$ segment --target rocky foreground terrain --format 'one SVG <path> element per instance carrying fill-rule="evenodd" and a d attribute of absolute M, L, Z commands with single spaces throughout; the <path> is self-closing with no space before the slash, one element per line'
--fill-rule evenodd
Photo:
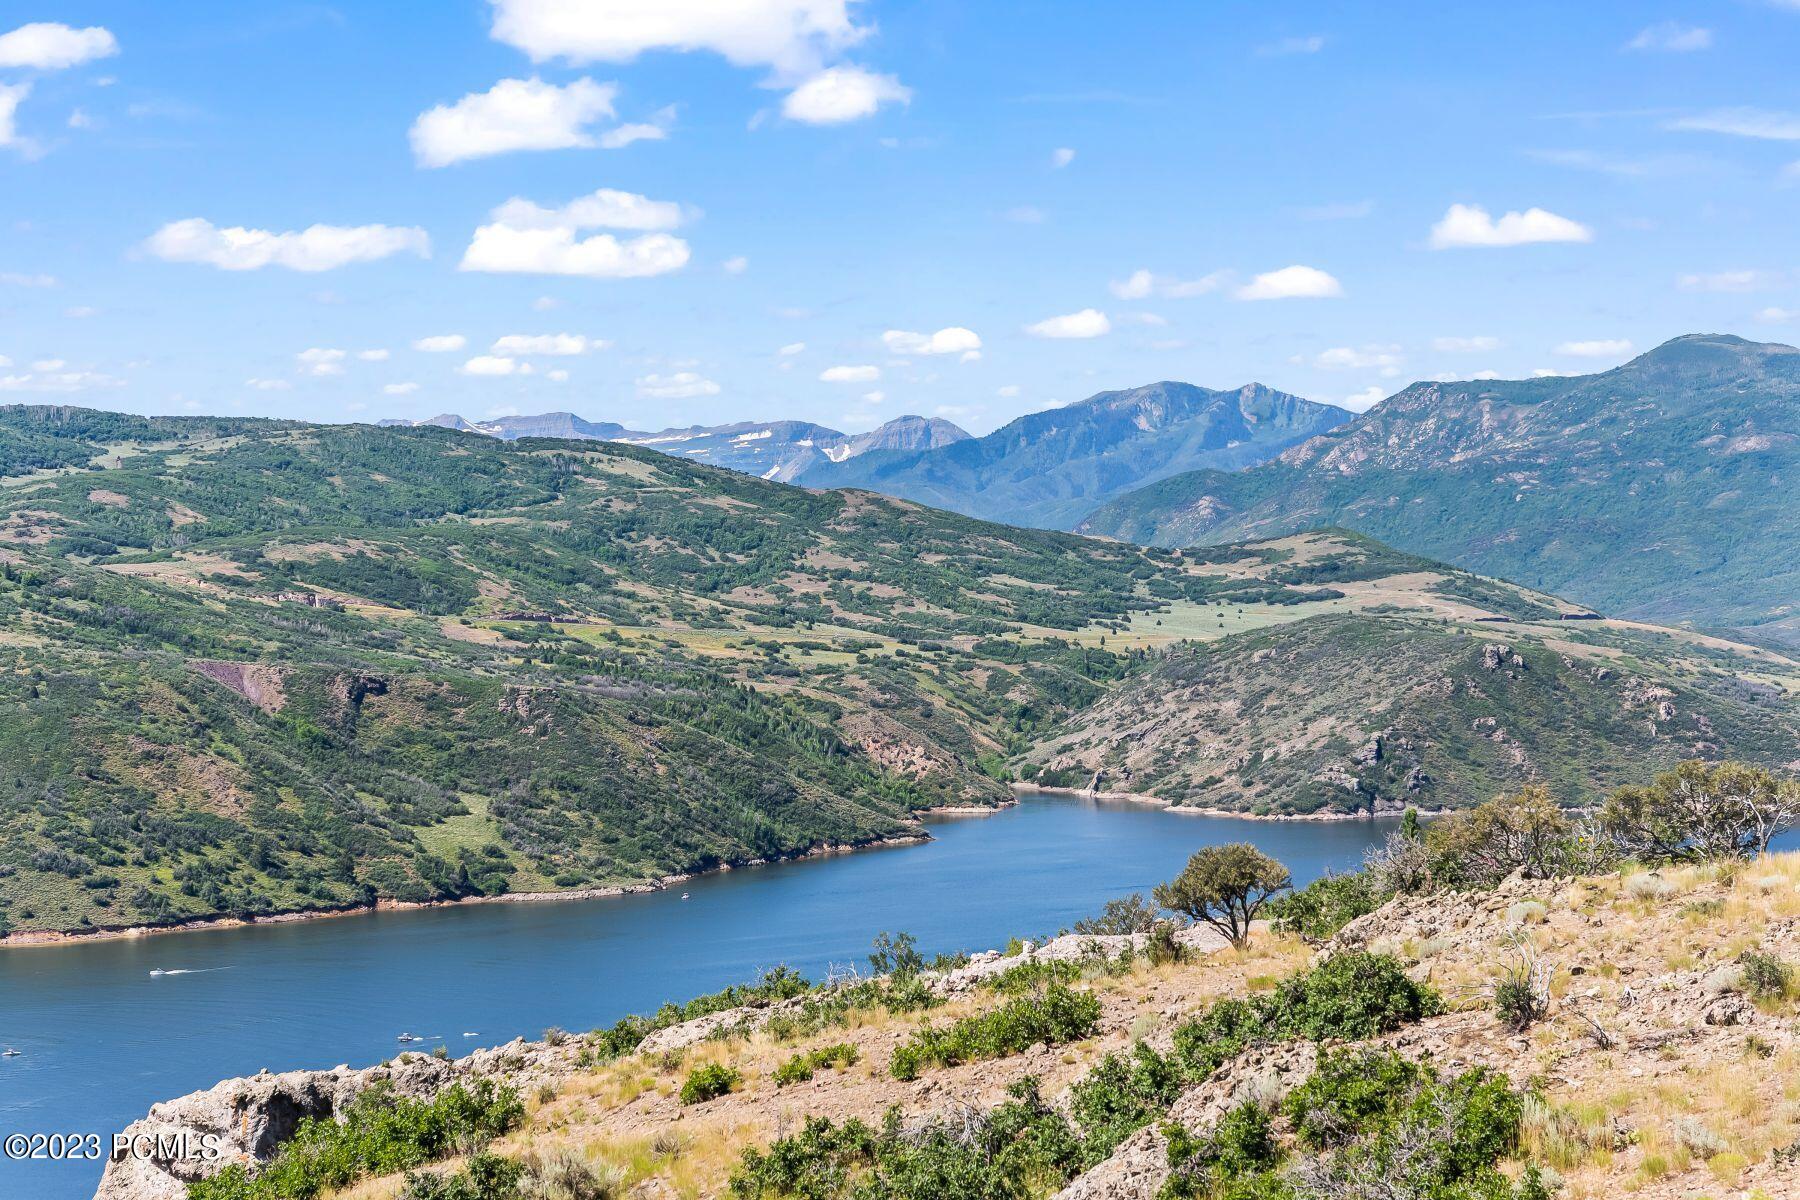
<path fill-rule="evenodd" d="M 1261 930 L 1246 951 L 1230 951 L 1209 934 L 1185 932 L 1186 960 L 1152 967 L 1142 956 L 1123 972 L 1098 965 L 1138 939 L 1067 936 L 1005 956 L 990 953 L 927 983 L 948 1002 L 919 1017 L 872 1010 L 814 1036 L 780 1041 L 766 1027 L 793 1000 L 708 1016 L 657 1031 L 630 1056 L 597 1065 L 578 1036 L 494 1047 L 453 1062 L 413 1054 L 368 1070 L 264 1074 L 159 1105 L 133 1129 L 221 1133 L 234 1161 L 262 1160 L 302 1116 L 332 1113 L 378 1078 L 405 1095 L 431 1095 L 459 1079 L 488 1075 L 511 1083 L 528 1099 L 525 1123 L 490 1148 L 503 1154 L 570 1146 L 617 1167 L 625 1195 L 662 1198 L 722 1196 L 742 1150 L 794 1132 L 810 1117 L 879 1119 L 894 1104 L 910 1116 L 983 1111 L 1003 1101 L 1008 1084 L 1030 1074 L 1054 1104 L 1103 1055 L 1141 1040 L 1166 1047 L 1174 1023 L 1221 996 L 1266 991 L 1316 958 L 1356 947 L 1392 954 L 1443 996 L 1448 1010 L 1378 1039 L 1445 1072 L 1484 1065 L 1530 1091 L 1521 1153 L 1566 1197 L 1800 1197 L 1800 1024 L 1793 995 L 1753 997 L 1738 958 L 1745 950 L 1800 960 L 1800 854 L 1732 866 L 1705 865 L 1554 881 L 1513 879 L 1488 892 L 1401 896 L 1317 948 Z M 1103 1004 L 1096 1034 L 1085 1041 L 894 1079 L 887 1068 L 892 1050 L 924 1020 L 936 1025 L 998 1003 L 983 981 L 1032 958 L 1071 958 L 1091 964 L 1086 983 Z M 1198 1132 L 1246 1097 L 1269 1104 L 1309 1073 L 1320 1047 L 1295 1041 L 1248 1050 L 1181 1095 L 1169 1118 Z M 1152 1200 L 1168 1173 L 1164 1129 L 1153 1122 L 1060 1193 L 1067 1200 Z M 1536 960 L 1551 994 L 1548 1016 L 1520 1034 L 1508 1030 L 1490 1003 L 1496 973 L 1523 955 Z M 185 1192 L 178 1164 L 116 1163 L 106 1171 L 99 1200 L 172 1200 Z M 857 1062 L 778 1088 L 774 1071 L 794 1054 L 826 1043 L 854 1045 Z M 680 1083 L 698 1065 L 717 1062 L 742 1072 L 736 1091 L 701 1103 L 681 1104 Z M 361 1200 L 400 1196 L 402 1178 L 370 1179 L 341 1194 Z"/>

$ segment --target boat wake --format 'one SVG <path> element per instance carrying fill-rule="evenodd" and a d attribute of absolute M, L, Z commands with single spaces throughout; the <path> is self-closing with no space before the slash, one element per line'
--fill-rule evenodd
<path fill-rule="evenodd" d="M 215 972 L 230 968 L 222 966 L 211 968 L 194 968 L 152 969 L 148 974 L 153 978 Z"/>

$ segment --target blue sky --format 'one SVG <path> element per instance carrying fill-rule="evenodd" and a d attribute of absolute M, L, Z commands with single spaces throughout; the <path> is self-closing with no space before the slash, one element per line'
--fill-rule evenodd
<path fill-rule="evenodd" d="M 0 1 L 0 401 L 64 402 L 131 411 L 289 415 L 328 421 L 565 410 L 642 427 L 796 416 L 855 431 L 907 412 L 946 415 L 976 431 L 1092 392 L 1170 378 L 1225 388 L 1251 380 L 1359 408 L 1417 378 L 1597 371 L 1684 331 L 1800 341 L 1800 0 L 1553 4 L 954 3 L 949 0 L 456 0 L 342 3 Z"/>

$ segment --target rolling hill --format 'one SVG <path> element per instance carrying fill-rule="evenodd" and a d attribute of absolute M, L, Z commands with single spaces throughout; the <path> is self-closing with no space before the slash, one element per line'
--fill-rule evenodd
<path fill-rule="evenodd" d="M 127 416 L 56 407 L 0 408 L 0 922 L 14 931 L 64 931 L 499 894 L 628 886 L 672 874 L 919 834 L 916 814 L 939 806 L 1000 804 L 1017 769 L 1043 781 L 1124 752 L 1103 746 L 1121 688 L 1166 687 L 1190 657 L 1237 691 L 1228 722 L 1194 699 L 1175 758 L 1255 762 L 1241 789 L 1207 789 L 1209 801 L 1243 808 L 1367 810 L 1406 800 L 1455 804 L 1518 778 L 1636 780 L 1675 756 L 1718 752 L 1776 765 L 1793 761 L 1800 667 L 1780 653 L 1601 619 L 1546 596 L 1437 565 L 1340 530 L 1196 555 L 1004 526 L 860 491 L 813 492 L 614 442 L 479 437 L 455 430 Z M 1397 651 L 1429 632 L 1434 662 L 1501 640 L 1533 665 L 1532 687 L 1489 690 L 1482 701 L 1409 710 L 1431 789 L 1409 774 L 1356 774 L 1354 720 L 1296 730 L 1282 688 L 1372 706 L 1424 668 Z M 1529 752 L 1524 760 L 1464 767 L 1435 755 L 1484 715 Z M 1313 647 L 1264 670 L 1263 649 L 1290 640 Z M 1345 770 L 1362 786 L 1319 790 Z"/>
<path fill-rule="evenodd" d="M 1104 500 L 1162 478 L 1203 467 L 1232 470 L 1256 464 L 1349 418 L 1345 411 L 1254 385 L 1221 392 L 1172 381 L 1100 394 L 1078 403 L 1021 417 L 989 435 L 931 448 L 866 453 L 847 460 L 816 462 L 795 476 L 804 486 L 865 488 L 986 519 L 1039 528 L 1068 528 Z"/>
<path fill-rule="evenodd" d="M 1172 477 L 1107 503 L 1078 524 L 1083 532 L 1160 545 L 1186 545 L 1273 536 L 1324 525 L 1346 525 L 1408 550 L 1525 583 L 1613 612 L 1658 622 L 1737 630 L 1764 640 L 1800 646 L 1800 507 L 1793 498 L 1800 467 L 1800 350 L 1720 335 L 1679 337 L 1610 372 L 1582 377 L 1414 384 L 1355 419 L 1246 472 L 1200 471 Z"/>

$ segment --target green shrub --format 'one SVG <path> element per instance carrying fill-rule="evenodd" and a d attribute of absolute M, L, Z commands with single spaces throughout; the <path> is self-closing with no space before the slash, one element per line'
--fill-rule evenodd
<path fill-rule="evenodd" d="M 1109 1053 L 1071 1089 L 1069 1109 L 1082 1134 L 1085 1160 L 1091 1165 L 1105 1158 L 1130 1135 L 1164 1113 L 1188 1082 L 1177 1060 L 1162 1056 L 1144 1042 L 1137 1042 L 1129 1057 Z"/>
<path fill-rule="evenodd" d="M 1312 1075 L 1283 1099 L 1282 1109 L 1292 1124 L 1297 1140 L 1315 1150 L 1341 1145 L 1355 1137 L 1371 1120 L 1391 1116 L 1429 1074 L 1429 1070 L 1391 1051 L 1350 1050 L 1322 1054 Z"/>
<path fill-rule="evenodd" d="M 483 1151 L 471 1157 L 462 1171 L 451 1174 L 408 1172 L 399 1200 L 517 1200 L 520 1194 L 518 1185 L 523 1172 L 522 1165 L 515 1160 Z"/>
<path fill-rule="evenodd" d="M 1274 895 L 1291 887 L 1291 876 L 1286 867 L 1248 843 L 1204 847 L 1195 853 L 1175 880 L 1157 886 L 1154 892 L 1156 904 L 1213 928 L 1233 946 L 1240 948 L 1248 941 L 1250 924 Z"/>
<path fill-rule="evenodd" d="M 809 1052 L 796 1054 L 781 1064 L 774 1073 L 773 1078 L 779 1088 L 811 1079 L 816 1071 L 831 1067 L 845 1068 L 859 1061 L 860 1053 L 854 1045 L 843 1043 L 819 1048 Z"/>
<path fill-rule="evenodd" d="M 1176 1123 L 1165 1126 L 1171 1172 L 1159 1195 L 1159 1200 L 1184 1200 L 1196 1197 L 1210 1198 L 1224 1194 L 1234 1196 L 1254 1195 L 1232 1186 L 1278 1166 L 1282 1156 L 1267 1113 L 1254 1103 L 1243 1103 L 1230 1110 L 1205 1136 L 1195 1136 Z"/>
<path fill-rule="evenodd" d="M 1127 896 L 1106 901 L 1100 916 L 1077 921 L 1073 931 L 1079 934 L 1102 935 L 1125 935 L 1149 932 L 1155 926 L 1158 909 L 1139 892 Z"/>
<path fill-rule="evenodd" d="M 960 1020 L 944 1028 L 924 1028 L 893 1052 L 890 1074 L 901 1080 L 915 1079 L 926 1065 L 946 1066 L 1018 1053 L 1037 1043 L 1059 1044 L 1087 1037 L 1096 1029 L 1102 1006 L 1096 996 L 1053 983 L 1041 995 L 1015 998 L 998 1008 Z"/>
<path fill-rule="evenodd" d="M 1324 876 L 1299 891 L 1278 897 L 1270 903 L 1267 911 L 1275 933 L 1286 936 L 1297 936 L 1314 941 L 1321 941 L 1332 936 L 1352 920 L 1373 911 L 1393 894 L 1380 892 L 1367 872 Z"/>
<path fill-rule="evenodd" d="M 482 1078 L 470 1085 L 456 1084 L 430 1101 L 399 1098 L 383 1083 L 364 1090 L 344 1110 L 341 1121 L 326 1117 L 304 1119 L 271 1161 L 252 1177 L 240 1163 L 229 1166 L 211 1178 L 189 1184 L 188 1200 L 309 1200 L 328 1190 L 344 1187 L 366 1176 L 396 1174 L 454 1154 L 514 1128 L 523 1117 L 523 1105 L 515 1090 Z"/>
<path fill-rule="evenodd" d="M 723 1064 L 709 1063 L 697 1067 L 689 1073 L 680 1090 L 680 1100 L 683 1105 L 697 1104 L 723 1096 L 734 1090 L 742 1081 L 741 1071 Z"/>
<path fill-rule="evenodd" d="M 898 1108 L 890 1110 L 879 1131 L 854 1118 L 840 1126 L 825 1118 L 810 1118 L 799 1134 L 778 1140 L 763 1151 L 747 1149 L 729 1184 L 733 1200 L 968 1200 L 1022 1200 L 1056 1191 L 1082 1168 L 1080 1147 L 1066 1120 L 1040 1098 L 1036 1080 L 1027 1078 L 1008 1088 L 1010 1100 L 985 1114 L 966 1120 L 960 1117 L 903 1128 Z"/>
<path fill-rule="evenodd" d="M 1793 967 L 1773 955 L 1761 952 L 1746 950 L 1739 957 L 1745 991 L 1755 999 L 1779 999 L 1788 994 L 1794 983 L 1795 972 Z"/>

